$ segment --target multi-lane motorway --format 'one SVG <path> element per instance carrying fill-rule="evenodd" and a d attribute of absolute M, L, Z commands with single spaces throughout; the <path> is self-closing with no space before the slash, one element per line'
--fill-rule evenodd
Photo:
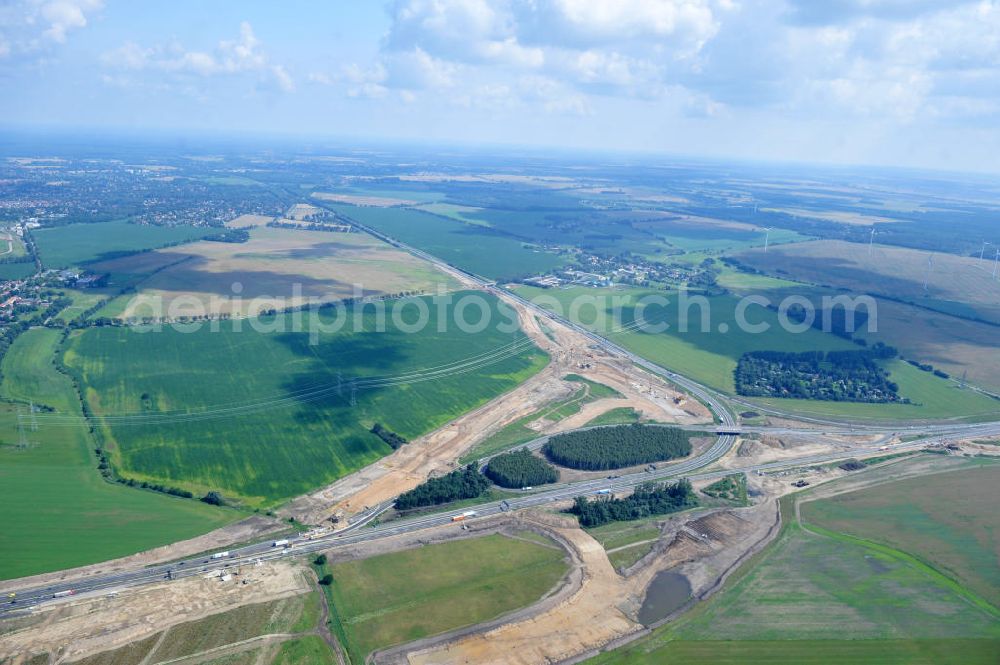
<path fill-rule="evenodd" d="M 201 556 L 126 572 L 116 573 L 70 582 L 21 590 L 17 594 L 16 603 L 3 605 L 4 612 L 18 611 L 56 600 L 55 596 L 71 590 L 73 595 L 103 593 L 161 581 L 199 575 L 219 574 L 224 570 L 288 556 L 298 556 L 350 545 L 453 524 L 453 519 L 464 511 L 447 511 L 439 513 L 367 526 L 363 524 L 311 539 L 301 536 L 291 539 L 290 547 L 275 546 L 269 541 L 232 549 L 226 557 L 217 559 Z M 476 515 L 467 519 L 473 520 L 506 512 L 545 505 L 607 490 L 614 493 L 629 490 L 642 483 L 684 477 L 695 480 L 715 478 L 738 472 L 760 473 L 827 463 L 852 457 L 903 451 L 974 436 L 1000 436 L 1000 422 L 932 436 L 891 446 L 870 446 L 744 467 L 697 472 L 718 459 L 727 452 L 735 440 L 734 436 L 722 436 L 706 451 L 692 459 L 659 467 L 655 470 L 622 475 L 617 477 L 591 479 L 561 485 L 501 502 L 491 502 L 475 507 Z"/>
<path fill-rule="evenodd" d="M 582 495 L 630 490 L 641 483 L 681 477 L 708 479 L 737 472 L 754 473 L 819 464 L 847 458 L 916 448 L 974 436 L 1000 435 L 1000 423 L 906 427 L 907 433 L 926 437 L 891 446 L 873 445 L 740 468 L 693 473 L 712 464 L 728 452 L 737 439 L 732 433 L 740 428 L 724 397 L 695 382 L 639 357 L 614 343 L 517 295 L 498 288 L 478 276 L 459 271 L 499 297 L 516 301 L 541 316 L 571 328 L 614 356 L 621 357 L 679 386 L 707 405 L 720 423 L 712 428 L 720 434 L 713 445 L 692 459 L 615 477 L 591 479 L 558 485 L 503 501 L 476 506 L 472 520 L 511 511 L 563 501 Z M 0 615 L 18 612 L 69 596 L 105 593 L 171 579 L 220 573 L 224 570 L 288 556 L 302 555 L 452 524 L 461 511 L 451 511 L 368 526 L 381 510 L 375 510 L 346 529 L 309 539 L 305 536 L 293 537 L 287 547 L 268 541 L 231 549 L 222 559 L 200 556 L 123 572 L 112 573 L 51 585 L 17 590 L 13 603 L 7 601 L 0 609 Z M 359 224 L 366 231 L 450 271 L 458 270 L 436 258 Z M 840 433 L 859 433 L 848 423 L 830 423 Z M 870 431 L 889 432 L 893 427 L 871 427 Z M 544 438 L 533 443 L 540 447 Z"/>

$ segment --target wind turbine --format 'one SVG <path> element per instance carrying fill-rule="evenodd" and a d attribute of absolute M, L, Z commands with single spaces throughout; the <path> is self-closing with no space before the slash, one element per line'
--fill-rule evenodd
<path fill-rule="evenodd" d="M 873 242 L 876 231 L 874 224 L 871 229 L 870 235 L 869 248 L 869 256 L 873 256 Z"/>
<path fill-rule="evenodd" d="M 765 231 L 765 238 L 764 253 L 766 253 L 768 248 L 769 242 L 769 234 L 773 227 L 766 227 L 761 230 Z"/>
<path fill-rule="evenodd" d="M 984 240 L 982 244 L 980 256 L 980 260 L 983 260 L 985 247 L 992 244 L 988 241 Z"/>
<path fill-rule="evenodd" d="M 998 270 L 998 263 L 1000 263 L 1000 248 L 997 248 L 996 251 L 992 276 L 995 280 L 997 278 Z"/>
<path fill-rule="evenodd" d="M 925 296 L 927 295 L 929 278 L 931 270 L 933 266 L 933 254 L 931 251 L 928 255 L 928 260 L 923 287 Z"/>

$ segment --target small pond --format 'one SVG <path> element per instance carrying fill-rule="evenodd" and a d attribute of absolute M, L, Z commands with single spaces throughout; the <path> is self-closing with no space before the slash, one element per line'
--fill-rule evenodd
<path fill-rule="evenodd" d="M 691 587 L 687 578 L 679 573 L 663 571 L 658 573 L 648 587 L 644 601 L 638 615 L 639 621 L 644 625 L 648 626 L 664 618 L 684 605 L 691 596 Z"/>

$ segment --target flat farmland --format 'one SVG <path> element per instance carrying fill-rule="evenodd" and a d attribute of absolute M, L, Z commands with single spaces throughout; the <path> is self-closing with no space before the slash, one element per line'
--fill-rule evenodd
<path fill-rule="evenodd" d="M 812 401 L 789 399 L 755 399 L 758 403 L 810 415 L 854 418 L 862 420 L 889 419 L 893 420 L 922 419 L 948 419 L 991 420 L 1000 415 L 1000 401 L 971 389 L 920 370 L 898 359 L 884 363 L 890 374 L 890 379 L 899 385 L 899 394 L 912 400 L 912 404 L 871 404 L 825 401 Z"/>
<path fill-rule="evenodd" d="M 32 329 L 22 334 L 3 358 L 0 411 L 0 502 L 4 507 L 0 514 L 0 578 L 7 579 L 98 562 L 199 535 L 242 517 L 236 511 L 216 509 L 201 503 L 133 489 L 104 481 L 98 472 L 92 450 L 95 444 L 84 422 L 77 397 L 70 380 L 52 365 L 61 335 L 56 329 Z M 68 424 L 54 425 L 45 420 L 46 413 L 38 413 L 33 427 L 29 409 L 30 403 L 72 418 Z M 19 415 L 24 424 L 25 448 L 19 447 Z"/>
<path fill-rule="evenodd" d="M 581 287 L 549 290 L 530 287 L 518 287 L 517 292 L 545 307 L 557 310 L 641 356 L 719 390 L 732 394 L 735 390 L 733 372 L 740 356 L 747 351 L 774 350 L 797 352 L 817 350 L 854 350 L 860 347 L 837 336 L 812 329 L 799 333 L 786 331 L 780 326 L 776 312 L 754 305 L 745 314 L 751 324 L 766 323 L 770 329 L 760 333 L 741 330 L 736 323 L 735 313 L 739 299 L 731 295 L 708 296 L 709 325 L 702 330 L 700 308 L 693 304 L 688 310 L 688 332 L 681 331 L 680 314 L 683 309 L 678 293 L 629 288 L 617 289 L 589 289 Z M 885 364 L 902 397 L 909 397 L 913 404 L 882 404 L 754 398 L 756 402 L 780 408 L 828 416 L 848 416 L 863 419 L 986 418 L 1000 414 L 1000 401 L 959 386 L 955 383 L 915 368 L 898 359 Z M 620 331 L 620 325 L 628 325 L 635 321 L 638 302 L 646 296 L 668 297 L 669 306 L 651 305 L 643 315 L 650 324 L 666 323 L 670 327 L 661 332 Z M 615 310 L 622 312 L 616 322 Z"/>
<path fill-rule="evenodd" d="M 946 372 L 957 381 L 964 377 L 968 382 L 996 393 L 1000 393 L 1000 353 L 996 353 L 997 327 L 987 323 L 960 318 L 915 305 L 875 296 L 876 314 L 857 330 L 855 336 L 866 340 L 868 344 L 880 342 L 896 347 L 904 357 L 926 363 Z M 824 289 L 741 272 L 725 273 L 719 283 L 740 293 L 763 295 L 777 303 L 787 296 L 804 296 L 821 308 L 823 296 L 834 297 L 843 293 L 830 289 Z M 872 324 L 873 330 L 868 331 L 868 324 Z"/>
<path fill-rule="evenodd" d="M 10 263 L 0 263 L 0 281 L 11 280 L 17 280 L 25 278 L 35 273 L 36 267 L 33 262 L 12 262 Z"/>
<path fill-rule="evenodd" d="M 484 331 L 464 333 L 454 324 L 452 308 L 430 304 L 426 326 L 415 332 L 402 331 L 416 318 L 418 304 L 410 300 L 387 302 L 386 331 L 377 333 L 374 305 L 366 305 L 364 313 L 342 312 L 342 329 L 333 332 L 338 311 L 304 312 L 246 320 L 223 321 L 186 332 L 167 325 L 162 332 L 145 332 L 132 328 L 92 328 L 72 334 L 63 358 L 78 380 L 121 474 L 130 477 L 184 487 L 196 493 L 214 489 L 254 507 L 272 506 L 341 477 L 390 453 L 388 445 L 367 430 L 376 422 L 410 440 L 507 391 L 543 367 L 548 359 L 519 332 L 501 332 L 501 305 L 492 296 L 476 293 L 487 304 L 490 320 Z M 383 376 L 382 386 L 358 390 L 352 407 L 350 381 L 370 381 Z M 486 362 L 459 366 L 455 363 L 501 350 Z M 312 338 L 308 331 L 322 324 L 327 329 Z M 101 415 L 126 416 L 102 422 Z M 396 327 L 394 307 L 404 328 Z M 438 331 L 440 316 L 448 319 Z M 302 332 L 295 332 L 299 318 Z"/>
<path fill-rule="evenodd" d="M 1000 608 L 1000 534 L 996 530 L 996 506 L 1000 500 L 1000 464 L 985 464 L 977 467 L 886 483 L 863 491 L 852 492 L 825 499 L 803 503 L 801 508 L 803 519 L 828 529 L 891 546 L 913 554 Z"/>
<path fill-rule="evenodd" d="M 94 268 L 107 272 L 125 282 L 139 276 L 136 294 L 114 304 L 113 308 L 97 315 L 119 318 L 137 318 L 172 311 L 216 314 L 249 315 L 268 308 L 300 305 L 312 299 L 324 302 L 354 297 L 414 292 L 432 292 L 457 286 L 453 280 L 430 265 L 367 234 L 327 232 L 255 227 L 247 243 L 229 243 L 205 241 L 97 264 Z"/>
<path fill-rule="evenodd" d="M 373 228 L 389 236 L 426 252 L 454 266 L 493 279 L 511 279 L 545 272 L 564 263 L 564 258 L 480 225 L 466 224 L 458 220 L 411 209 L 397 208 L 358 207 L 343 205 L 330 205 L 336 212 Z"/>
<path fill-rule="evenodd" d="M 587 661 L 594 663 L 840 663 L 957 664 L 995 662 L 1000 649 L 1000 630 L 996 610 L 972 601 L 962 589 L 924 565 L 906 551 L 845 537 L 796 522 L 791 496 L 782 500 L 783 528 L 777 539 L 730 578 L 723 590 L 685 615 L 632 645 Z M 988 529 L 992 519 L 969 518 L 971 529 Z"/>
<path fill-rule="evenodd" d="M 26 248 L 20 236 L 16 233 L 8 228 L 0 228 L 0 260 L 5 260 L 25 256 L 27 252 Z"/>
<path fill-rule="evenodd" d="M 683 216 L 675 219 L 654 220 L 633 223 L 636 227 L 663 239 L 669 245 L 687 252 L 718 252 L 740 250 L 764 246 L 765 234 L 749 224 L 733 223 L 715 219 Z M 772 229 L 768 239 L 769 246 L 806 241 L 809 237 L 785 229 Z"/>
<path fill-rule="evenodd" d="M 362 663 L 371 651 L 485 621 L 537 601 L 557 583 L 567 570 L 563 551 L 548 540 L 538 543 L 496 535 L 431 545 L 410 550 L 329 566 L 335 583 L 330 587 L 335 633 L 342 638 L 353 663 Z"/>
<path fill-rule="evenodd" d="M 243 214 L 225 223 L 225 226 L 229 228 L 243 228 L 265 226 L 275 220 L 273 216 L 250 214 Z"/>
<path fill-rule="evenodd" d="M 926 252 L 905 248 L 876 245 L 871 255 L 867 244 L 828 240 L 773 247 L 766 253 L 755 249 L 736 256 L 742 262 L 764 272 L 809 283 L 845 289 L 857 293 L 874 293 L 910 302 L 951 314 L 1000 323 L 1000 282 L 991 279 L 992 262 L 970 257 L 941 253 L 930 255 Z M 926 278 L 928 285 L 926 293 L 923 286 Z"/>
<path fill-rule="evenodd" d="M 585 662 L 589 664 L 619 663 L 631 665 L 829 665 L 835 663 L 849 663 L 853 665 L 995 665 L 999 646 L 997 641 L 952 639 L 927 640 L 788 640 L 694 641 L 672 640 L 669 645 L 656 646 L 646 645 L 627 648 Z"/>
<path fill-rule="evenodd" d="M 702 331 L 700 309 L 696 304 L 688 309 L 688 332 L 681 332 L 679 293 L 630 288 L 614 289 L 592 289 L 580 287 L 549 290 L 531 287 L 518 287 L 517 292 L 546 308 L 554 309 L 652 361 L 689 376 L 712 387 L 732 393 L 735 389 L 733 371 L 740 356 L 746 351 L 778 349 L 792 351 L 853 349 L 857 347 L 843 339 L 812 329 L 800 334 L 788 333 L 779 327 L 776 313 L 759 307 L 751 308 L 746 317 L 753 323 L 764 322 L 770 326 L 768 333 L 754 334 L 737 329 L 734 315 L 738 299 L 728 295 L 708 297 L 709 325 Z M 647 296 L 670 299 L 667 307 L 652 303 L 643 315 L 649 324 L 667 323 L 670 327 L 662 332 L 619 332 L 621 324 L 627 326 L 635 322 L 638 303 Z M 727 328 L 726 333 L 719 330 L 723 323 Z"/>
<path fill-rule="evenodd" d="M 110 222 L 80 224 L 38 229 L 32 232 L 39 255 L 45 268 L 64 268 L 112 258 L 120 254 L 152 249 L 192 241 L 218 232 L 218 228 L 185 226 L 170 227 L 133 224 L 124 219 Z"/>

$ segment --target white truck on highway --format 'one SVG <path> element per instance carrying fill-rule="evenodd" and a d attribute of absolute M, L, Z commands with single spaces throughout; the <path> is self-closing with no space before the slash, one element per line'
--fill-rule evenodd
<path fill-rule="evenodd" d="M 464 511 L 462 514 L 454 516 L 450 519 L 454 522 L 462 521 L 468 518 L 473 517 L 478 513 L 472 510 Z"/>
<path fill-rule="evenodd" d="M 288 545 L 290 541 L 287 539 L 281 539 L 273 541 L 272 546 L 273 547 L 284 547 Z"/>
<path fill-rule="evenodd" d="M 221 552 L 215 553 L 211 555 L 211 559 L 220 559 L 228 557 L 231 553 L 228 551 L 225 551 Z"/>

